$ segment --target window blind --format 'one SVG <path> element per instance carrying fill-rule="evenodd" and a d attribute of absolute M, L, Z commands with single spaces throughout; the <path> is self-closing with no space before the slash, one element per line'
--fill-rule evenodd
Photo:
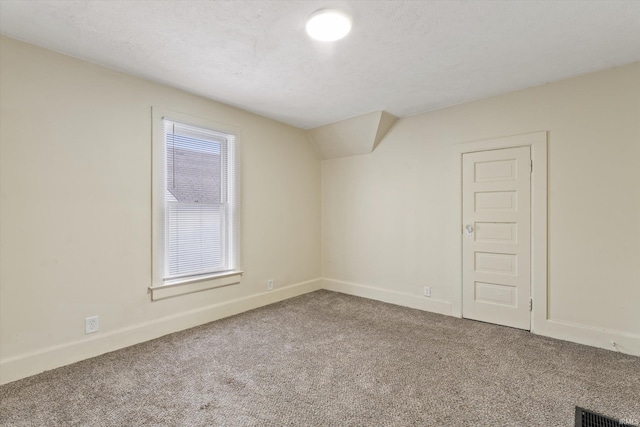
<path fill-rule="evenodd" d="M 235 139 L 234 135 L 184 124 L 165 118 L 163 121 L 166 147 L 165 214 L 165 281 L 232 271 L 237 268 L 237 244 Z"/>

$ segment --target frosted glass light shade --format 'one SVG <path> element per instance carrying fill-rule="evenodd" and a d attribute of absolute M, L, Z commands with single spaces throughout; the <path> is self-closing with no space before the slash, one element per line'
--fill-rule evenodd
<path fill-rule="evenodd" d="M 351 18 L 342 11 L 331 9 L 325 9 L 314 12 L 309 18 L 306 25 L 306 30 L 309 36 L 318 41 L 336 41 L 346 36 L 351 31 Z"/>

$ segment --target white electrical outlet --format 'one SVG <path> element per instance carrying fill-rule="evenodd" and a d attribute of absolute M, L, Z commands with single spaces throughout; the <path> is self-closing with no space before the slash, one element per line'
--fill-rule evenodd
<path fill-rule="evenodd" d="M 85 318 L 85 334 L 96 333 L 99 329 L 99 320 L 98 316 L 91 316 L 93 317 L 89 317 Z"/>
<path fill-rule="evenodd" d="M 425 297 L 430 297 L 431 295 L 431 290 L 429 286 L 425 286 L 423 292 Z"/>
<path fill-rule="evenodd" d="M 267 290 L 269 291 L 273 290 L 273 280 L 271 279 L 267 281 Z"/>

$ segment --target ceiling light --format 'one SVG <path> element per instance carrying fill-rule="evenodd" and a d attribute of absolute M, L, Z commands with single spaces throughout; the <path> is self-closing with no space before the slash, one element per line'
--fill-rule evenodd
<path fill-rule="evenodd" d="M 351 31 L 351 18 L 343 12 L 333 9 L 323 9 L 317 11 L 310 15 L 306 25 L 306 30 L 309 36 L 316 40 L 323 41 L 336 41 L 346 36 Z"/>

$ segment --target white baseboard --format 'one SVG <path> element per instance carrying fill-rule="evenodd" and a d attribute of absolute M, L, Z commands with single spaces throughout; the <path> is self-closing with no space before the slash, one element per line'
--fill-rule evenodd
<path fill-rule="evenodd" d="M 555 320 L 545 320 L 533 333 L 544 336 L 624 353 L 640 357 L 640 335 L 579 324 Z M 329 290 L 381 301 L 394 304 L 457 317 L 451 302 L 407 294 L 374 287 L 331 279 L 322 278 L 322 288 Z M 616 342 L 615 347 L 610 341 Z"/>
<path fill-rule="evenodd" d="M 541 335 L 563 340 L 619 352 L 640 357 L 640 335 L 614 330 L 557 320 L 546 320 L 543 327 L 533 333 Z"/>
<path fill-rule="evenodd" d="M 371 299 L 398 305 L 452 316 L 452 305 L 450 302 L 433 298 L 429 298 L 422 296 L 418 296 L 365 285 L 335 280 L 334 279 L 322 278 L 322 288 L 329 290 L 347 294 Z"/>
<path fill-rule="evenodd" d="M 323 282 L 319 279 L 314 279 L 265 292 L 200 308 L 128 327 L 89 338 L 46 348 L 33 352 L 5 359 L 0 362 L 0 384 L 8 383 L 49 370 L 157 338 L 166 335 L 250 310 L 320 289 Z"/>
<path fill-rule="evenodd" d="M 314 291 L 324 289 L 436 313 L 447 315 L 454 315 L 451 302 L 326 278 L 322 278 L 295 284 L 270 291 L 200 308 L 106 333 L 98 336 L 50 347 L 30 353 L 8 358 L 0 361 L 0 384 L 4 384 L 43 372 L 166 335 Z M 535 330 L 536 334 L 620 352 L 640 357 L 640 335 L 556 320 L 546 320 Z"/>

